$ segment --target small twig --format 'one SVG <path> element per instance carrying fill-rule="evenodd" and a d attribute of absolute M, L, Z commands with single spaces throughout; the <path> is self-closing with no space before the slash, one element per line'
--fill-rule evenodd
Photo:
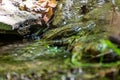
<path fill-rule="evenodd" d="M 110 24 L 112 26 L 114 19 L 116 15 L 116 5 L 115 7 L 116 3 L 115 5 L 115 0 L 110 1 L 112 2 L 112 18 Z"/>
<path fill-rule="evenodd" d="M 106 52 L 108 53 L 100 54 L 99 54 L 91 58 L 92 59 L 99 58 L 106 55 L 111 54 L 110 52 Z"/>

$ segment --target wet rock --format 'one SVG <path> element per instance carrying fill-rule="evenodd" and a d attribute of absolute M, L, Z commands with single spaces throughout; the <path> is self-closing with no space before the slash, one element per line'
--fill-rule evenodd
<path fill-rule="evenodd" d="M 71 22 L 80 21 L 82 16 L 80 13 L 81 3 L 81 1 L 79 0 L 61 0 L 58 2 L 58 6 L 56 11 L 54 17 L 53 25 L 62 26 L 67 24 Z"/>
<path fill-rule="evenodd" d="M 14 1 L 6 0 L 8 1 L 4 0 L 3 0 L 0 6 L 0 33 L 5 34 L 8 32 L 10 34 L 9 32 L 11 31 L 16 34 L 18 33 L 22 35 L 29 33 L 29 28 L 31 25 L 35 25 L 39 24 L 38 22 L 39 16 L 37 16 L 32 13 L 27 11 L 23 11 L 19 9 L 19 7 L 14 4 Z M 13 31 L 17 29 L 19 31 Z"/>

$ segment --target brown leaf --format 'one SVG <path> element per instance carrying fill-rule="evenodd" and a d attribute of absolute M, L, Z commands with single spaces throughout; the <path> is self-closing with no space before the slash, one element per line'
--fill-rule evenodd
<path fill-rule="evenodd" d="M 46 6 L 47 8 L 48 2 L 47 0 L 43 2 L 42 2 L 40 6 L 45 8 Z"/>
<path fill-rule="evenodd" d="M 57 4 L 56 0 L 49 0 L 48 2 L 48 6 L 52 7 L 56 7 L 57 5 Z"/>
<path fill-rule="evenodd" d="M 43 18 L 45 22 L 48 22 L 51 17 L 53 14 L 53 9 L 51 8 L 49 8 L 48 12 L 46 12 Z"/>
<path fill-rule="evenodd" d="M 55 0 L 40 0 L 38 1 L 42 7 L 48 6 L 51 7 L 56 7 L 57 3 L 57 1 Z"/>
<path fill-rule="evenodd" d="M 55 0 L 38 0 L 38 5 L 44 8 L 46 8 L 46 11 L 45 9 L 43 16 L 44 14 L 43 19 L 46 23 L 47 22 L 48 22 L 53 14 L 53 8 L 57 6 L 57 1 Z"/>

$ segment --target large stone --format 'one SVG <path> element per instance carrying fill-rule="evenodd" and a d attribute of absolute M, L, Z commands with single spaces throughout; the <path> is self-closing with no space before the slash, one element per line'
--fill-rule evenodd
<path fill-rule="evenodd" d="M 32 25 L 37 25 L 38 23 L 37 19 L 38 21 L 38 16 L 35 15 L 30 12 L 26 11 L 23 11 L 18 8 L 20 7 L 15 6 L 13 2 L 10 0 L 5 1 L 7 0 L 3 0 L 2 4 L 1 2 L 0 5 L 0 33 L 3 33 L 4 31 L 8 32 L 6 31 L 10 32 L 8 31 L 19 30 L 24 30 L 28 28 Z"/>

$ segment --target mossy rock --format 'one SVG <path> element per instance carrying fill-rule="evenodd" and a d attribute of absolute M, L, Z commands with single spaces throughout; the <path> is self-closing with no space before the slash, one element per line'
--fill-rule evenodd
<path fill-rule="evenodd" d="M 109 16 L 111 16 L 110 12 L 112 12 L 112 4 L 108 2 L 109 3 L 107 3 L 100 7 L 97 7 L 89 12 L 89 13 L 84 16 L 84 19 L 87 20 L 91 20 L 92 19 L 93 21 L 100 22 L 98 21 L 108 22 L 106 23 L 110 22 L 111 17 Z"/>

